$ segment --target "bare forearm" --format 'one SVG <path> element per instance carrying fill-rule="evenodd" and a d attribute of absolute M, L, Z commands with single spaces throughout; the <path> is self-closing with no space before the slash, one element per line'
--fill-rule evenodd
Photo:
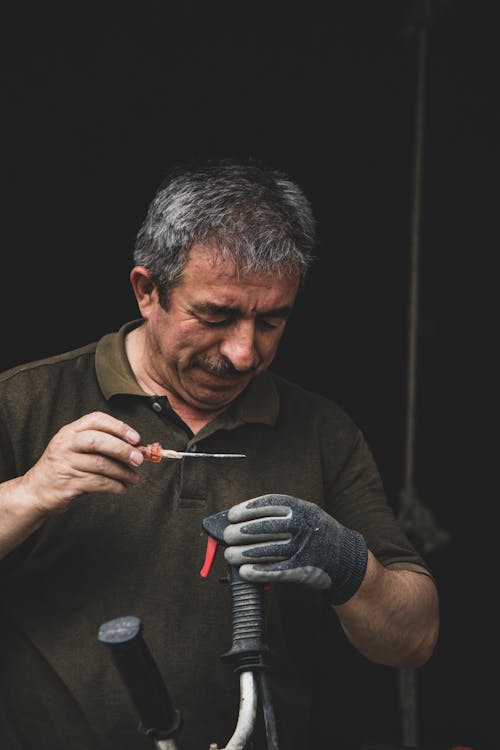
<path fill-rule="evenodd" d="M 19 477 L 0 484 L 0 560 L 4 557 L 33 533 L 43 522 L 44 518 L 30 496 L 25 487 L 24 477 Z"/>
<path fill-rule="evenodd" d="M 335 608 L 346 635 L 357 650 L 372 661 L 390 666 L 405 667 L 420 667 L 431 657 L 437 638 L 439 625 L 438 598 L 434 582 L 427 575 L 405 570 L 393 570 L 385 568 L 369 553 L 368 565 L 364 581 L 358 591 L 348 602 Z"/>

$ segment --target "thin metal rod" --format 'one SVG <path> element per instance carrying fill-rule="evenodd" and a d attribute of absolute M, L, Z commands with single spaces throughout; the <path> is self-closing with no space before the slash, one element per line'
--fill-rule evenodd
<path fill-rule="evenodd" d="M 412 496 L 411 490 L 414 484 L 417 375 L 418 324 L 419 312 L 419 277 L 421 208 L 424 138 L 424 116 L 427 51 L 427 29 L 425 24 L 421 24 L 418 33 L 418 56 L 415 129 L 414 182 L 410 260 L 408 331 L 406 441 L 404 476 L 404 483 L 407 491 L 402 493 L 402 498 L 409 502 Z M 400 697 L 402 742 L 404 746 L 416 747 L 418 739 L 418 698 L 416 669 L 402 667 L 399 671 L 399 693 Z"/>
<path fill-rule="evenodd" d="M 190 452 L 182 452 L 169 449 L 164 449 L 161 453 L 164 458 L 180 459 L 185 457 L 190 458 L 246 458 L 246 454 L 224 453 L 212 453 Z"/>
<path fill-rule="evenodd" d="M 406 434 L 405 469 L 405 485 L 413 485 L 415 454 L 415 427 L 417 376 L 417 356 L 419 301 L 419 278 L 421 207 L 424 137 L 424 118 L 427 48 L 427 27 L 423 24 L 418 31 L 418 62 L 416 108 L 415 144 L 414 163 L 414 182 L 410 260 L 409 312 L 408 317 L 408 356 L 407 389 Z"/>
<path fill-rule="evenodd" d="M 266 742 L 267 750 L 278 750 L 278 738 L 276 722 L 268 674 L 264 669 L 259 672 L 259 682 L 262 705 L 266 734 Z"/>

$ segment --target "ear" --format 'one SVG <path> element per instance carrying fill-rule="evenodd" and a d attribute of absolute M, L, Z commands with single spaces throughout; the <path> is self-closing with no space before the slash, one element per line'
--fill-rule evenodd
<path fill-rule="evenodd" d="M 157 288 L 151 278 L 150 272 L 143 266 L 135 266 L 130 273 L 130 280 L 138 305 L 140 311 L 143 318 L 147 319 L 149 316 L 153 307 L 157 304 L 159 298 Z"/>

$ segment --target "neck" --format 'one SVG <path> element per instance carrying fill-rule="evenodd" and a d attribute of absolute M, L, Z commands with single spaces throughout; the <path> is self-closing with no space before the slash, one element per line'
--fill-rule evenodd
<path fill-rule="evenodd" d="M 203 411 L 190 406 L 181 400 L 173 393 L 165 389 L 167 397 L 172 408 L 178 415 L 189 427 L 194 435 L 225 409 L 221 409 L 212 411 Z"/>

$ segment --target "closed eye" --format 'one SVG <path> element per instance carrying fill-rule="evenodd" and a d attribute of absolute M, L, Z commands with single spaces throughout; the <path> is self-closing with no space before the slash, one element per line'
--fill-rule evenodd
<path fill-rule="evenodd" d="M 223 328 L 232 325 L 241 315 L 240 311 L 236 309 L 213 305 L 209 303 L 205 303 L 192 310 L 192 314 L 196 317 L 201 324 L 209 328 Z M 291 307 L 286 306 L 266 311 L 256 315 L 255 323 L 258 328 L 263 331 L 270 331 L 280 327 L 285 323 L 291 311 Z"/>
<path fill-rule="evenodd" d="M 265 330 L 272 330 L 278 327 L 283 323 L 285 319 L 273 319 L 257 318 L 256 324 L 260 329 Z"/>
<path fill-rule="evenodd" d="M 262 318 L 257 318 L 256 325 L 263 330 L 272 330 L 278 327 L 282 323 L 284 319 L 276 319 L 270 320 Z M 231 317 L 216 321 L 199 318 L 200 322 L 204 325 L 211 328 L 220 328 L 231 325 L 235 321 Z"/>
<path fill-rule="evenodd" d="M 232 319 L 225 319 L 217 321 L 212 321 L 199 318 L 200 322 L 208 327 L 214 328 L 223 327 L 229 325 L 235 321 Z"/>

